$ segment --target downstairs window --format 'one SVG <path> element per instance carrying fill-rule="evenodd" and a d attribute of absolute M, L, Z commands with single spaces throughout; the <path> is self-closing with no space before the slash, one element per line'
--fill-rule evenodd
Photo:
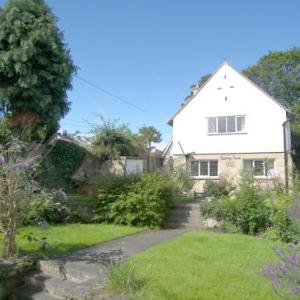
<path fill-rule="evenodd" d="M 248 172 L 250 172 L 255 176 L 262 176 L 266 177 L 271 176 L 274 174 L 274 159 L 253 159 L 249 160 L 247 159 L 245 160 L 244 161 L 244 170 Z"/>
<path fill-rule="evenodd" d="M 191 175 L 197 177 L 217 177 L 218 175 L 218 161 L 216 160 L 195 160 L 191 162 Z"/>

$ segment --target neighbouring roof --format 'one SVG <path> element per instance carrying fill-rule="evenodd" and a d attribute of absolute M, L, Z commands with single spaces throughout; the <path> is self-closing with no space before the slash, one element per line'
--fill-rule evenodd
<path fill-rule="evenodd" d="M 255 87 L 261 91 L 273 101 L 282 108 L 288 112 L 290 112 L 286 107 L 281 104 L 278 100 L 273 97 L 267 92 L 250 79 L 242 73 L 237 70 L 230 64 L 226 61 L 225 60 L 212 74 L 198 89 L 181 107 L 172 117 L 167 123 L 168 125 L 173 126 L 173 119 L 190 103 L 200 92 L 214 76 L 224 65 L 228 65 L 229 66 L 235 71 L 249 82 Z"/>

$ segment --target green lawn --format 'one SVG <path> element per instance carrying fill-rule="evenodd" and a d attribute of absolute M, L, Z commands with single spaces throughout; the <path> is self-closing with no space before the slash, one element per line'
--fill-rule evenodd
<path fill-rule="evenodd" d="M 100 224 L 69 224 L 65 225 L 52 225 L 47 229 L 43 230 L 38 227 L 33 227 L 31 226 L 18 229 L 17 240 L 18 252 L 23 253 L 34 252 L 46 255 L 50 255 L 58 253 L 65 253 L 114 239 L 141 231 L 143 228 L 124 226 Z M 45 251 L 43 251 L 38 243 L 34 241 L 30 242 L 23 236 L 29 233 L 33 233 L 35 237 L 39 238 L 46 237 L 49 244 L 50 248 Z M 0 235 L 0 248 L 2 241 Z"/>
<path fill-rule="evenodd" d="M 134 268 L 137 279 L 143 282 L 141 289 L 134 294 L 132 298 L 137 299 L 191 300 L 199 299 L 216 300 L 226 299 L 231 300 L 269 300 L 280 299 L 273 291 L 268 280 L 261 275 L 261 267 L 271 261 L 277 260 L 271 248 L 275 243 L 264 239 L 238 234 L 224 234 L 205 231 L 196 231 L 166 242 L 150 249 L 129 260 L 129 271 L 125 272 L 123 278 L 129 278 Z"/>

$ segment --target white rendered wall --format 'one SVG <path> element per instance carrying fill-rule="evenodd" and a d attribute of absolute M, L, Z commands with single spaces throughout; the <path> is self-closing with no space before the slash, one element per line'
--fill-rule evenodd
<path fill-rule="evenodd" d="M 226 63 L 225 63 L 197 95 L 183 109 L 173 120 L 173 140 L 172 155 L 177 154 L 183 154 L 178 144 L 179 141 L 185 153 L 194 152 L 198 154 L 211 153 L 238 153 L 273 152 L 283 152 L 284 148 L 283 143 L 283 130 L 282 125 L 286 118 L 286 111 L 263 92 L 257 88 Z M 235 115 L 246 115 L 245 130 L 246 134 L 208 135 L 207 122 L 207 117 L 228 116 Z M 235 88 L 228 88 L 233 85 Z M 227 95 L 227 101 L 224 100 Z"/>

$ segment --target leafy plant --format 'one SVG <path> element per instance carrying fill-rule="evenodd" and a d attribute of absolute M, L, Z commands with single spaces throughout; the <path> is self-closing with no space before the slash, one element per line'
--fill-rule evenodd
<path fill-rule="evenodd" d="M 101 117 L 102 124 L 94 126 L 92 130 L 93 136 L 91 142 L 91 149 L 93 153 L 103 161 L 110 160 L 114 160 L 119 159 L 120 156 L 131 155 L 136 155 L 138 151 L 138 141 L 136 136 L 130 130 L 126 124 L 119 124 L 117 120 L 106 120 L 103 116 L 99 116 Z"/>
<path fill-rule="evenodd" d="M 176 167 L 178 168 L 174 168 L 172 174 L 171 172 L 171 177 L 172 177 L 175 183 L 178 192 L 182 193 L 186 193 L 192 190 L 193 186 L 193 180 L 190 174 L 186 169 L 185 167 Z"/>
<path fill-rule="evenodd" d="M 99 190 L 98 200 L 95 206 L 94 214 L 96 214 L 95 221 L 102 222 L 109 222 L 118 224 L 137 225 L 142 226 L 159 227 L 163 226 L 166 220 L 170 206 L 172 202 L 174 193 L 174 182 L 162 173 L 149 173 L 138 177 L 127 176 L 123 177 L 111 177 L 108 182 L 103 183 Z"/>
<path fill-rule="evenodd" d="M 219 197 L 229 195 L 229 193 L 235 189 L 235 186 L 228 180 L 224 178 L 221 178 L 221 179 L 217 181 L 209 180 L 206 181 L 203 188 L 204 196 L 211 197 Z"/>
<path fill-rule="evenodd" d="M 201 211 L 204 216 L 214 217 L 218 220 L 228 222 L 235 225 L 241 231 L 246 234 L 255 234 L 264 233 L 265 238 L 278 239 L 287 242 L 291 241 L 295 236 L 296 231 L 292 220 L 288 215 L 288 206 L 291 196 L 283 191 L 278 185 L 273 189 L 265 191 L 256 183 L 252 175 L 243 173 L 240 185 L 232 196 L 224 196 L 204 201 L 201 205 Z"/>

